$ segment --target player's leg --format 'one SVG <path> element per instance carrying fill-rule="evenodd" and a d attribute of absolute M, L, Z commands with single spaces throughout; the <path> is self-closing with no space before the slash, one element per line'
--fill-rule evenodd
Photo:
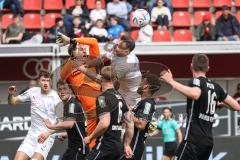
<path fill-rule="evenodd" d="M 41 160 L 42 160 L 46 159 L 48 154 L 54 143 L 54 139 L 53 137 L 49 137 L 45 142 L 41 144 L 37 142 L 36 141 L 37 145 L 36 148 L 32 157 L 32 159 Z"/>
<path fill-rule="evenodd" d="M 27 160 L 31 158 L 25 153 L 21 151 L 17 151 L 15 156 L 14 160 Z"/>

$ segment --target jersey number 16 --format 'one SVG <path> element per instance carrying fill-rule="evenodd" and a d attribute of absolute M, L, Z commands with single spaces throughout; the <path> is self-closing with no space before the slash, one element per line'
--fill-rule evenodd
<path fill-rule="evenodd" d="M 217 98 L 215 97 L 217 97 L 215 92 L 211 93 L 211 90 L 209 90 L 208 93 L 208 104 L 206 112 L 208 115 L 210 113 L 212 116 L 215 112 L 216 103 L 217 103 L 215 99 Z"/>

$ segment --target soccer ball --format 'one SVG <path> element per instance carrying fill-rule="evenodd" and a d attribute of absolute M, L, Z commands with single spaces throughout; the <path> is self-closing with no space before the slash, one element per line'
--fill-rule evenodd
<path fill-rule="evenodd" d="M 144 9 L 136 9 L 138 10 L 134 11 L 133 15 L 132 20 L 136 26 L 137 25 L 139 27 L 143 27 L 150 23 L 150 14 Z"/>

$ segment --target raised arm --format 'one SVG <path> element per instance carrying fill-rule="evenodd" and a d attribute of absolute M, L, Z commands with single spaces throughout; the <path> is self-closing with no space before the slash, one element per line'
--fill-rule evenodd
<path fill-rule="evenodd" d="M 8 89 L 8 104 L 13 105 L 23 102 L 21 101 L 19 96 L 14 96 L 15 93 L 16 95 L 16 90 L 17 92 L 16 87 L 17 86 L 10 86 Z"/>
<path fill-rule="evenodd" d="M 167 72 L 162 75 L 160 75 L 162 79 L 172 86 L 175 89 L 184 95 L 194 100 L 196 100 L 200 97 L 201 93 L 201 89 L 197 87 L 190 87 L 182 84 L 174 80 L 172 74 L 170 70 L 167 71 Z"/>

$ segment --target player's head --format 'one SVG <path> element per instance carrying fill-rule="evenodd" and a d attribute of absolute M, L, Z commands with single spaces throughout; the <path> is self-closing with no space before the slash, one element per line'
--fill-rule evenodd
<path fill-rule="evenodd" d="M 122 57 L 127 56 L 130 52 L 134 50 L 135 46 L 135 42 L 130 36 L 124 35 L 123 36 L 122 35 L 115 46 L 114 45 L 113 54 L 114 54 L 120 57 Z"/>
<path fill-rule="evenodd" d="M 169 119 L 173 117 L 172 109 L 169 107 L 164 107 L 162 110 L 162 112 L 164 116 L 165 119 Z"/>
<path fill-rule="evenodd" d="M 106 66 L 102 68 L 101 71 L 102 83 L 112 83 L 112 85 L 114 81 L 117 80 L 117 74 L 113 68 L 111 67 L 113 66 Z"/>
<path fill-rule="evenodd" d="M 139 87 L 137 92 L 141 95 L 145 94 L 152 95 L 157 91 L 159 90 L 161 85 L 159 79 L 159 77 L 154 74 L 147 74 L 142 80 L 141 85 L 140 83 L 140 87 Z"/>
<path fill-rule="evenodd" d="M 51 73 L 50 73 L 47 71 L 41 70 L 39 76 L 39 85 L 40 87 L 43 92 L 47 92 L 50 91 L 51 87 L 51 81 L 52 77 Z"/>
<path fill-rule="evenodd" d="M 208 72 L 209 68 L 209 60 L 207 56 L 208 55 L 203 54 L 199 53 L 201 54 L 195 54 L 192 59 L 191 65 L 191 69 L 193 73 L 197 72 L 201 72 L 204 73 Z"/>
<path fill-rule="evenodd" d="M 71 90 L 67 82 L 61 79 L 60 78 L 57 82 L 56 87 L 57 85 L 57 91 L 59 96 L 62 101 L 67 101 L 71 98 L 71 94 L 72 94 Z"/>

